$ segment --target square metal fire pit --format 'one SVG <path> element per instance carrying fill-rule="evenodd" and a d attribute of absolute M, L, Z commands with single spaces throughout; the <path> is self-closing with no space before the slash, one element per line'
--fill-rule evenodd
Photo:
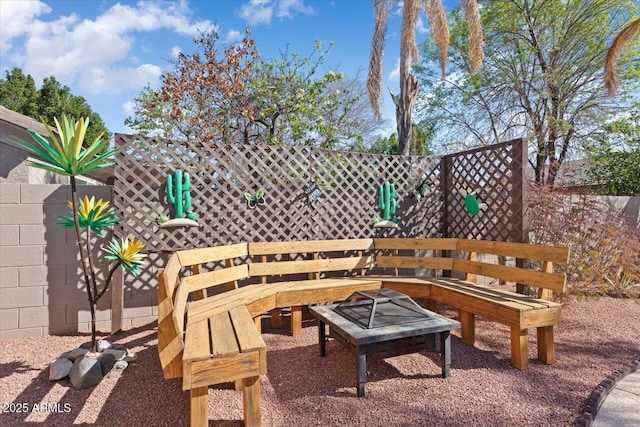
<path fill-rule="evenodd" d="M 460 327 L 460 323 L 422 308 L 408 296 L 389 289 L 354 292 L 347 300 L 337 304 L 310 307 L 310 311 L 318 320 L 318 330 L 320 353 L 321 357 L 326 356 L 327 324 L 330 330 L 330 336 L 338 341 L 357 357 L 357 397 L 363 397 L 366 380 L 366 364 L 368 358 L 376 357 L 381 358 L 395 356 L 423 350 L 436 350 L 436 336 L 440 336 L 440 348 L 442 375 L 446 379 L 449 375 L 451 360 L 450 331 Z"/>
<path fill-rule="evenodd" d="M 374 290 L 370 290 L 358 291 L 354 293 L 346 300 L 338 304 L 334 309 L 335 312 L 367 329 L 410 323 L 426 319 L 429 317 L 429 313 L 408 296 L 404 294 L 385 288 Z"/>

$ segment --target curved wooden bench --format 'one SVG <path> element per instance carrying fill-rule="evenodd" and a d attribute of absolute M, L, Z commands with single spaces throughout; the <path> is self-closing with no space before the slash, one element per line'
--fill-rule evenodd
<path fill-rule="evenodd" d="M 528 366 L 528 329 L 537 328 L 538 360 L 550 365 L 555 362 L 555 351 L 553 335 L 553 327 L 561 322 L 561 304 L 552 301 L 552 291 L 564 292 L 566 280 L 565 275 L 553 273 L 553 263 L 567 263 L 569 254 L 567 248 L 518 243 L 496 242 L 459 239 L 375 239 L 376 249 L 386 250 L 388 254 L 375 257 L 377 266 L 393 269 L 393 277 L 380 277 L 384 286 L 415 296 L 421 296 L 458 308 L 463 341 L 472 346 L 475 342 L 475 316 L 480 316 L 511 327 L 511 360 L 514 367 L 525 370 Z M 488 277 L 503 282 L 512 282 L 538 288 L 537 298 L 497 288 L 479 285 L 475 283 L 478 276 Z M 510 266 L 482 261 L 489 256 L 515 258 L 517 266 Z M 540 271 L 522 267 L 525 261 L 540 263 Z M 452 256 L 453 251 L 466 252 L 466 256 Z M 462 278 L 443 277 L 446 273 L 451 276 L 462 272 Z M 428 270 L 429 277 L 416 275 L 422 270 Z M 398 269 L 409 269 L 410 273 L 399 274 Z"/>
<path fill-rule="evenodd" d="M 191 390 L 191 425 L 207 425 L 207 386 L 233 380 L 243 390 L 246 425 L 260 425 L 259 375 L 266 373 L 266 348 L 260 334 L 260 315 L 270 312 L 277 321 L 280 308 L 291 307 L 292 334 L 300 333 L 302 306 L 343 300 L 355 291 L 387 287 L 417 298 L 427 298 L 431 309 L 439 302 L 458 308 L 464 342 L 472 345 L 475 341 L 475 315 L 511 326 L 512 365 L 525 370 L 528 365 L 527 330 L 536 327 L 538 334 L 538 358 L 545 363 L 554 363 L 553 326 L 561 322 L 561 305 L 551 301 L 552 292 L 564 290 L 565 279 L 563 275 L 553 273 L 553 263 L 567 263 L 568 249 L 513 243 L 475 241 L 459 239 L 367 239 L 238 244 L 218 247 L 179 251 L 171 255 L 165 267 L 159 274 L 158 299 L 158 349 L 165 378 L 183 377 L 183 390 Z M 474 284 L 477 275 L 538 287 L 538 299 L 500 289 Z M 485 262 L 487 255 L 516 258 L 516 267 Z M 524 259 L 541 262 L 541 272 L 522 267 Z M 364 275 L 373 267 L 391 269 L 392 275 Z M 238 287 L 238 280 L 259 278 L 259 283 Z M 204 264 L 214 264 L 214 269 L 205 273 Z M 191 267 L 191 275 L 185 276 L 185 267 Z"/>

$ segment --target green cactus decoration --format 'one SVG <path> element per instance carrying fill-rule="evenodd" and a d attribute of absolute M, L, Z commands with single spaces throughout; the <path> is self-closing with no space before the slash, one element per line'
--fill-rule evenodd
<path fill-rule="evenodd" d="M 395 185 L 385 181 L 383 184 L 379 186 L 379 207 L 383 212 L 383 220 L 389 221 L 390 220 L 397 224 L 398 219 L 395 216 L 391 219 L 391 215 L 395 214 L 397 205 L 395 198 L 396 194 Z"/>
<path fill-rule="evenodd" d="M 185 217 L 194 221 L 197 216 L 193 213 L 186 213 L 191 207 L 191 197 L 189 192 L 190 184 L 190 178 L 188 172 L 183 174 L 181 170 L 175 170 L 173 175 L 167 175 L 166 180 L 166 193 L 168 202 L 174 205 L 175 213 L 175 218 L 181 218 Z"/>

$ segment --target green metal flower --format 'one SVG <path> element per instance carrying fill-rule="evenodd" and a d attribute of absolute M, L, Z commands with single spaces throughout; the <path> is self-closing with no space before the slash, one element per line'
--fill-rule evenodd
<path fill-rule="evenodd" d="M 135 236 L 130 238 L 122 239 L 120 243 L 115 238 L 107 245 L 102 249 L 109 254 L 104 257 L 112 261 L 117 261 L 121 263 L 123 270 L 127 270 L 135 276 L 139 273 L 139 268 L 144 265 L 143 259 L 148 255 L 139 252 L 146 246 L 142 243 L 135 240 Z"/>
<path fill-rule="evenodd" d="M 101 234 L 107 228 L 119 223 L 120 219 L 116 217 L 113 209 L 107 210 L 109 202 L 100 199 L 96 202 L 94 196 L 89 199 L 86 195 L 79 201 L 78 214 L 79 225 L 83 229 L 90 228 L 94 233 Z M 59 222 L 63 227 L 74 228 L 74 220 L 73 216 L 58 216 Z M 68 201 L 69 208 L 73 211 L 72 201 Z"/>
<path fill-rule="evenodd" d="M 43 121 L 49 135 L 51 142 L 35 132 L 28 131 L 36 143 L 18 140 L 17 142 L 21 147 L 39 159 L 26 161 L 28 165 L 66 176 L 75 176 L 80 175 L 110 166 L 114 163 L 107 159 L 115 153 L 116 149 L 109 149 L 101 153 L 109 144 L 109 140 L 102 140 L 102 133 L 84 150 L 82 146 L 90 119 L 81 119 L 74 123 L 73 119 L 63 115 L 60 123 L 55 117 L 56 128 L 59 138 L 47 124 Z"/>

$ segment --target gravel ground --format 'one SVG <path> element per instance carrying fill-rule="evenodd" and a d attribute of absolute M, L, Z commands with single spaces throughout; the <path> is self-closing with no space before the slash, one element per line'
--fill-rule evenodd
<path fill-rule="evenodd" d="M 268 374 L 261 378 L 262 421 L 264 426 L 487 426 L 570 426 L 581 415 L 581 407 L 592 391 L 604 378 L 621 366 L 640 357 L 640 300 L 603 298 L 581 301 L 571 299 L 565 302 L 562 324 L 555 329 L 557 363 L 548 367 L 536 361 L 535 333 L 530 334 L 530 369 L 522 372 L 510 367 L 508 327 L 477 319 L 477 346 L 471 347 L 461 343 L 458 330 L 453 333 L 451 378 L 440 379 L 439 356 L 429 353 L 420 353 L 373 361 L 368 364 L 369 375 L 364 398 L 356 398 L 354 357 L 333 340 L 327 344 L 327 358 L 318 357 L 316 322 L 307 315 L 301 337 L 289 337 L 286 329 L 273 330 L 264 325 L 263 335 L 268 347 Z M 76 392 L 67 380 L 52 382 L 48 380 L 48 363 L 59 354 L 86 342 L 87 336 L 53 336 L 2 341 L 0 352 L 0 426 L 16 426 L 40 423 L 49 426 L 88 425 L 121 426 L 187 426 L 189 422 L 188 392 L 181 392 L 181 380 L 163 380 L 157 354 L 155 323 L 121 332 L 110 338 L 115 343 L 124 344 L 138 353 L 139 359 L 122 372 L 112 371 L 97 387 Z M 242 398 L 229 383 L 209 388 L 209 425 L 224 426 L 242 426 Z M 455 316 L 454 311 L 444 311 L 446 315 Z"/>

